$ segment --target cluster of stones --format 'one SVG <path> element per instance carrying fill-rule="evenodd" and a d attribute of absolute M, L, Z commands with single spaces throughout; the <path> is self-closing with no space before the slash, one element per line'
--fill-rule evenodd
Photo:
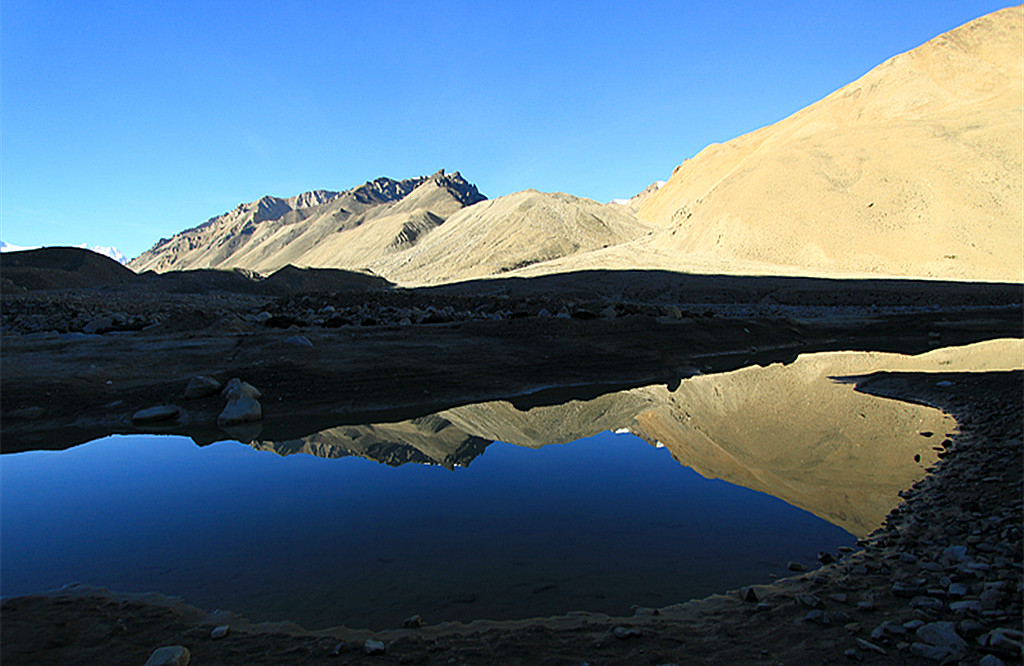
<path fill-rule="evenodd" d="M 218 427 L 229 428 L 259 422 L 262 418 L 262 408 L 258 400 L 263 396 L 257 388 L 237 378 L 233 378 L 224 385 L 214 378 L 202 375 L 191 378 L 182 395 L 187 400 L 199 399 L 220 393 L 226 402 L 217 419 Z M 138 410 L 132 416 L 132 423 L 140 426 L 182 421 L 185 415 L 185 410 L 175 404 L 164 404 Z"/>
<path fill-rule="evenodd" d="M 436 299 L 438 304 L 414 303 L 403 303 L 401 298 L 394 298 L 392 303 L 375 300 L 352 304 L 331 303 L 331 299 L 312 295 L 280 299 L 261 311 L 248 312 L 243 318 L 250 324 L 278 328 L 318 326 L 328 328 L 347 326 L 399 326 L 476 321 L 499 321 L 534 317 L 588 320 L 601 318 L 610 319 L 633 315 L 681 319 L 687 314 L 674 306 L 573 300 L 524 298 L 520 299 L 485 298 L 479 299 L 451 298 L 452 303 L 445 303 L 446 299 Z"/>

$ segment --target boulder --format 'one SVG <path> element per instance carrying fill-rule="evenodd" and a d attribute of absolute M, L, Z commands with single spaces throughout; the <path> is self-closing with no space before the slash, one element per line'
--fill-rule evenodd
<path fill-rule="evenodd" d="M 217 420 L 218 426 L 229 426 L 258 421 L 262 420 L 262 409 L 260 404 L 255 398 L 249 397 L 243 397 L 235 399 L 231 399 L 219 415 Z"/>
<path fill-rule="evenodd" d="M 184 397 L 187 399 L 196 399 L 205 397 L 216 394 L 221 390 L 221 383 L 215 379 L 208 376 L 200 375 L 190 380 L 185 390 Z"/>

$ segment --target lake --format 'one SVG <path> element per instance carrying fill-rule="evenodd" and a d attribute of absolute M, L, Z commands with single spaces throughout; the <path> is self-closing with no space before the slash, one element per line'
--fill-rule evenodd
<path fill-rule="evenodd" d="M 673 389 L 660 384 L 522 411 L 503 401 L 461 406 L 407 422 L 343 426 L 286 442 L 219 442 L 201 447 L 184 437 L 141 434 L 112 436 L 60 452 L 40 451 L 0 455 L 3 539 L 0 548 L 2 595 L 24 595 L 78 582 L 128 592 L 160 591 L 200 607 L 236 611 L 255 621 L 292 620 L 309 629 L 341 625 L 378 629 L 400 626 L 404 618 L 420 613 L 427 623 L 533 617 L 585 610 L 629 616 L 635 606 L 663 606 L 785 576 L 790 559 L 814 567 L 819 550 L 834 553 L 876 527 L 898 500 L 897 492 L 922 476 L 956 423 L 936 410 L 861 394 L 838 377 L 884 368 L 957 370 L 958 352 L 939 350 L 920 357 L 836 353 L 803 356 L 793 363 L 690 378 Z M 985 347 L 973 347 L 964 358 L 987 367 Z M 1006 348 L 1014 364 L 1020 345 Z"/>

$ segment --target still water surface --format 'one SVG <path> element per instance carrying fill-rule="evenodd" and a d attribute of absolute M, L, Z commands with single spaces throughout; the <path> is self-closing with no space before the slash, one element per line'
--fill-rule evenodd
<path fill-rule="evenodd" d="M 157 591 L 180 596 L 199 607 L 231 609 L 256 620 L 291 619 L 310 629 L 338 625 L 377 628 L 400 626 L 402 619 L 418 612 L 428 621 L 517 618 L 585 610 L 629 615 L 632 604 L 657 607 L 784 575 L 788 559 L 814 563 L 817 552 L 854 544 L 852 534 L 772 496 L 701 476 L 633 435 L 606 432 L 565 444 L 532 449 L 494 442 L 467 467 L 446 468 L 412 463 L 392 468 L 363 458 L 324 459 L 306 455 L 280 456 L 232 441 L 199 447 L 187 438 L 145 435 L 111 437 L 65 451 L 2 455 L 2 594 L 19 595 L 58 587 L 73 581 L 133 592 Z"/>

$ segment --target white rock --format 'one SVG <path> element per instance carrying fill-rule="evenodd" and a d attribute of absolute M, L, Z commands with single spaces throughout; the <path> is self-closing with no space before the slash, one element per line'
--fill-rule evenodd
<path fill-rule="evenodd" d="M 386 646 L 384 642 L 371 639 L 367 639 L 364 643 L 364 651 L 366 655 L 382 655 L 386 653 Z"/>

